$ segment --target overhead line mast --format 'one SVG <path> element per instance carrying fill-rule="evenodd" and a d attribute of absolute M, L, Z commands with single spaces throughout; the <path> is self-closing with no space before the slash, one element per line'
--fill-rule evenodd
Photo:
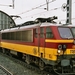
<path fill-rule="evenodd" d="M 14 0 L 12 0 L 12 6 L 14 10 Z"/>
<path fill-rule="evenodd" d="M 47 12 L 49 9 L 49 0 L 46 0 L 47 8 Z"/>
<path fill-rule="evenodd" d="M 71 20 L 72 18 L 72 0 L 67 0 L 67 17 L 66 24 L 72 24 Z"/>

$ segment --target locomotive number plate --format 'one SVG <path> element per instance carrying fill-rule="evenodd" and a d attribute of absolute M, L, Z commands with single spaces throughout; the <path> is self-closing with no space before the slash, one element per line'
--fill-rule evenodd
<path fill-rule="evenodd" d="M 70 50 L 71 55 L 72 54 L 75 54 L 75 50 Z"/>

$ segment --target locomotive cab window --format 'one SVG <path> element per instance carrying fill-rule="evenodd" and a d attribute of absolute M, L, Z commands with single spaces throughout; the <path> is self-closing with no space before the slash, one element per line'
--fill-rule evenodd
<path fill-rule="evenodd" d="M 59 32 L 59 33 L 61 37 L 62 38 L 67 38 L 68 39 L 73 38 L 73 36 L 71 32 L 70 28 L 68 28 L 62 27 L 64 28 L 60 27 L 58 28 Z"/>
<path fill-rule="evenodd" d="M 44 28 L 40 28 L 40 37 L 43 38 L 44 38 Z"/>
<path fill-rule="evenodd" d="M 75 39 L 75 27 L 72 27 L 71 29 L 74 37 Z"/>
<path fill-rule="evenodd" d="M 35 29 L 34 32 L 36 39 L 38 36 L 38 29 Z"/>
<path fill-rule="evenodd" d="M 46 29 L 46 38 L 53 38 L 53 35 L 52 31 L 48 26 Z"/>

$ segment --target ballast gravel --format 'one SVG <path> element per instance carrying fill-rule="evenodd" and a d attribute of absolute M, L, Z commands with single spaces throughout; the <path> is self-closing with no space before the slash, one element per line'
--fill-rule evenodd
<path fill-rule="evenodd" d="M 37 73 L 36 72 L 26 68 L 27 67 L 25 67 L 21 65 L 16 63 L 8 58 L 1 55 L 0 56 L 0 65 L 2 65 L 4 67 L 14 75 L 42 75 Z"/>

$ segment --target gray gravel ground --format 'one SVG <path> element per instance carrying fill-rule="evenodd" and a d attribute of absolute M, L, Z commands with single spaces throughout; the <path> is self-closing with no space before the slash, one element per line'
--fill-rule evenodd
<path fill-rule="evenodd" d="M 0 56 L 0 65 L 4 66 L 4 67 L 10 71 L 12 73 L 14 74 L 12 75 L 42 75 L 37 73 L 35 71 L 31 71 L 31 70 L 26 68 L 21 65 L 14 62 L 8 58 L 4 57 L 1 55 Z"/>
<path fill-rule="evenodd" d="M 0 75 L 7 75 L 4 71 L 0 69 Z"/>

